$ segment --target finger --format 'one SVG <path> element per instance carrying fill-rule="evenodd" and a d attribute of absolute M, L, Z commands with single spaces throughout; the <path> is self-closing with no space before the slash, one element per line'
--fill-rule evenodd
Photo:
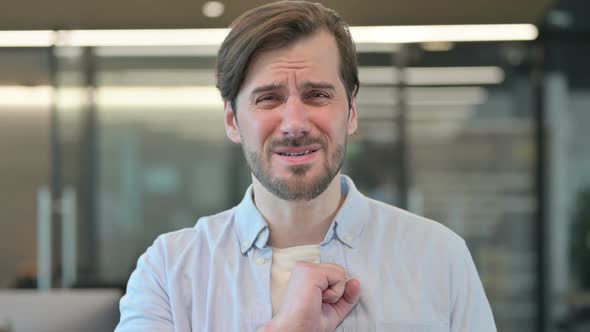
<path fill-rule="evenodd" d="M 292 272 L 291 279 L 295 276 L 311 281 L 313 284 L 321 289 L 322 293 L 330 287 L 346 280 L 346 272 L 341 266 L 329 263 L 319 263 L 297 262 Z"/>
<path fill-rule="evenodd" d="M 322 289 L 324 291 L 330 287 L 337 285 L 338 283 L 342 283 L 346 281 L 346 276 L 347 278 L 346 272 L 344 268 L 338 265 L 329 263 L 322 263 L 318 265 L 322 273 L 325 277 L 327 282 L 326 287 Z"/>
<path fill-rule="evenodd" d="M 343 295 L 344 294 L 346 281 L 342 279 L 342 281 L 330 286 L 325 290 L 323 291 L 322 295 L 322 299 L 324 303 L 336 303 Z"/>
<path fill-rule="evenodd" d="M 343 297 L 346 302 L 354 305 L 355 304 L 357 303 L 360 297 L 360 281 L 357 279 L 352 278 L 354 279 L 351 279 L 346 282 Z"/>
<path fill-rule="evenodd" d="M 334 305 L 335 310 L 338 314 L 339 318 L 344 318 L 352 310 L 359 300 L 360 296 L 360 282 L 356 279 L 351 279 L 346 282 L 345 287 L 343 294 L 340 298 Z"/>

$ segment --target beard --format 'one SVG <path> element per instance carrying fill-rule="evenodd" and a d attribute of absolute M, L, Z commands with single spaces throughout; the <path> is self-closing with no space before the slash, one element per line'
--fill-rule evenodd
<path fill-rule="evenodd" d="M 247 150 L 246 146 L 242 144 L 245 157 L 252 173 L 266 189 L 278 198 L 289 201 L 293 201 L 304 200 L 308 201 L 317 197 L 326 190 L 342 166 L 346 150 L 346 142 L 342 145 L 337 145 L 331 156 L 327 155 L 320 174 L 307 180 L 305 176 L 310 170 L 312 165 L 299 165 L 289 166 L 290 174 L 287 178 L 280 178 L 273 175 L 270 165 L 270 161 L 274 153 L 272 149 L 278 146 L 285 147 L 296 147 L 315 144 L 320 144 L 322 149 L 314 153 L 327 153 L 327 140 L 323 138 L 313 139 L 306 136 L 300 138 L 273 140 L 269 145 L 265 152 L 267 163 L 265 164 L 261 158 L 259 152 Z"/>

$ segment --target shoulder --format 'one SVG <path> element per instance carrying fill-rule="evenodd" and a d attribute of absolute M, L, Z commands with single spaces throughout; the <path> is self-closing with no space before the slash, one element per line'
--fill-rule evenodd
<path fill-rule="evenodd" d="M 453 241 L 462 241 L 461 237 L 439 222 L 427 218 L 388 204 L 368 198 L 366 198 L 370 207 L 370 211 L 374 214 L 375 219 L 374 220 L 384 226 L 394 227 L 397 231 L 408 232 L 418 235 L 419 234 L 435 234 L 449 239 Z"/>
<path fill-rule="evenodd" d="M 234 218 L 234 208 L 210 216 L 200 217 L 192 228 L 186 228 L 162 234 L 157 237 L 152 246 L 152 248 L 160 252 L 166 256 L 178 257 L 188 253 L 195 253 L 195 249 L 201 249 L 208 248 L 211 244 L 219 242 L 225 235 L 232 233 Z"/>
<path fill-rule="evenodd" d="M 463 238 L 441 223 L 384 203 L 368 199 L 371 213 L 364 236 L 365 242 L 371 252 L 386 252 L 392 263 L 391 268 L 395 270 L 402 266 L 418 281 L 422 280 L 423 284 L 436 284 L 436 288 L 441 289 L 449 286 L 452 280 L 459 280 L 457 274 L 472 260 L 469 251 Z"/>
<path fill-rule="evenodd" d="M 374 231 L 378 231 L 406 248 L 410 248 L 420 250 L 420 248 L 433 250 L 438 252 L 442 251 L 452 255 L 457 254 L 463 251 L 465 246 L 465 241 L 458 235 L 450 229 L 441 223 L 396 207 L 366 197 L 371 216 L 368 224 L 371 225 Z"/>

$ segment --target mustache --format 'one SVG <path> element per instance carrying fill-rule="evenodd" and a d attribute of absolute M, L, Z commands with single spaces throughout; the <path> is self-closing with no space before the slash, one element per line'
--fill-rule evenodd
<path fill-rule="evenodd" d="M 269 150 L 279 147 L 298 147 L 302 146 L 318 144 L 324 149 L 326 145 L 325 139 L 321 137 L 316 137 L 318 138 L 307 136 L 300 136 L 302 137 L 290 138 L 286 137 L 286 138 L 272 140 L 269 145 Z"/>

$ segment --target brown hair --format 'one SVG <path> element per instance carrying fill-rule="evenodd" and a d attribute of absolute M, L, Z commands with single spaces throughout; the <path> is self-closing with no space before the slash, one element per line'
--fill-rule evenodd
<path fill-rule="evenodd" d="M 260 51 L 284 47 L 303 37 L 308 36 L 321 29 L 325 29 L 333 35 L 338 46 L 340 58 L 340 77 L 345 87 L 349 103 L 358 91 L 359 83 L 357 65 L 356 50 L 346 23 L 335 11 L 325 7 L 321 4 L 302 1 L 280 1 L 258 7 L 248 11 L 237 18 L 230 26 L 231 30 L 223 42 L 218 53 L 216 71 L 217 86 L 223 99 L 230 102 L 235 112 L 235 100 L 246 75 L 248 67 L 253 57 Z"/>

